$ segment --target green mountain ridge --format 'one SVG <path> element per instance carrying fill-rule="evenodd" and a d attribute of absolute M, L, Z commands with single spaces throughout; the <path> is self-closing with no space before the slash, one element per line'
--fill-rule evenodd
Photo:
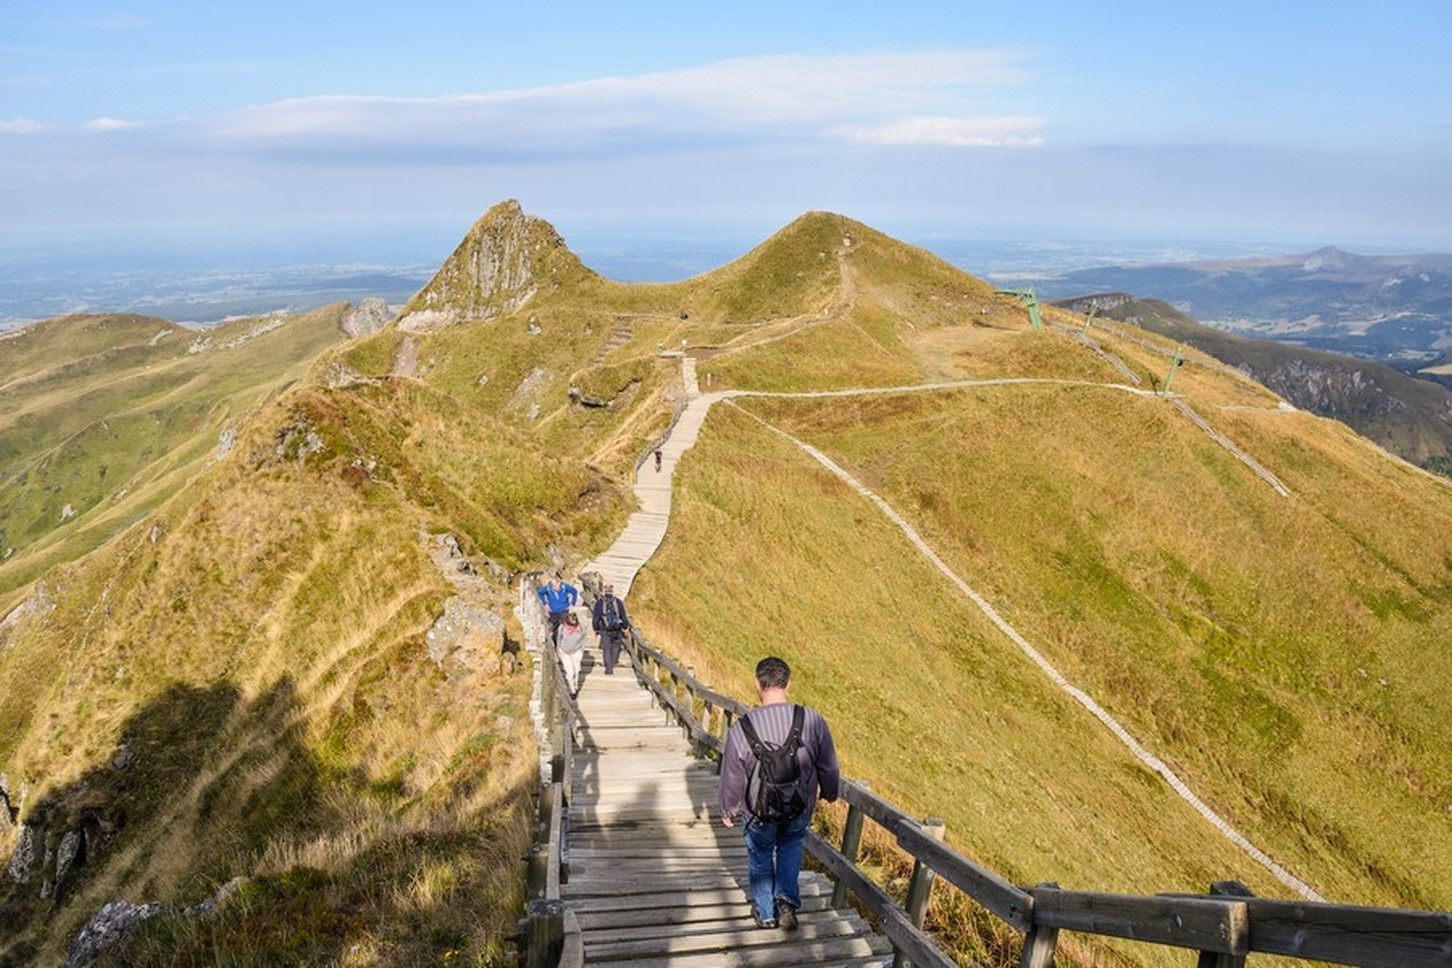
<path fill-rule="evenodd" d="M 173 494 L 264 402 L 303 374 L 317 353 L 345 337 L 340 327 L 345 308 L 342 304 L 300 316 L 276 314 L 239 320 L 203 331 L 193 331 L 164 320 L 130 315 L 60 317 L 7 335 L 0 358 L 0 586 L 0 607 L 14 591 L 53 565 L 100 544 Z"/>
<path fill-rule="evenodd" d="M 1250 340 L 1200 323 L 1159 300 L 1138 300 L 1124 293 L 1064 300 L 1060 305 L 1086 313 L 1091 302 L 1105 305 L 1104 314 L 1195 347 L 1254 378 L 1296 406 L 1345 423 L 1354 430 L 1414 464 L 1445 474 L 1452 472 L 1452 391 L 1440 384 L 1411 377 L 1388 366 L 1359 358 L 1268 340 Z"/>
<path fill-rule="evenodd" d="M 3 464 L 49 481 L 37 491 L 1 490 L 26 514 L 62 481 L 98 478 L 99 452 L 64 444 L 131 410 L 190 433 L 151 437 L 149 496 L 85 542 L 59 542 L 47 520 L 0 574 L 14 591 L 0 605 L 0 820 L 2 964 L 53 963 L 106 901 L 165 902 L 113 957 L 118 963 L 499 964 L 509 962 L 539 769 L 528 715 L 529 677 L 501 675 L 494 660 L 517 596 L 513 572 L 575 565 L 605 548 L 625 522 L 633 464 L 682 403 L 675 350 L 693 353 L 703 388 L 787 392 L 960 382 L 954 390 L 816 399 L 747 399 L 717 407 L 677 475 L 670 533 L 632 592 L 632 613 L 647 636 L 722 690 L 746 700 L 754 661 L 776 651 L 797 669 L 797 696 L 828 714 L 848 771 L 912 812 L 946 817 L 949 842 L 1018 881 L 1127 893 L 1202 892 L 1209 880 L 1238 878 L 1269 897 L 1285 889 L 1189 809 L 1037 671 L 873 507 L 760 421 L 814 445 L 879 492 L 1022 633 L 1254 842 L 1334 901 L 1447 909 L 1452 786 L 1441 697 L 1452 621 L 1452 494 L 1334 422 L 1283 409 L 1261 385 L 1191 357 L 1174 390 L 1197 413 L 1287 483 L 1283 498 L 1157 394 L 1125 390 L 1126 369 L 1149 387 L 1176 343 L 1144 332 L 1129 340 L 1096 331 L 1097 353 L 1075 337 L 1082 318 L 1051 306 L 1035 332 L 1018 302 L 932 256 L 839 215 L 809 212 L 730 265 L 675 284 L 624 286 L 582 267 L 552 228 L 508 202 L 492 208 L 394 324 L 344 342 L 340 308 L 251 337 L 252 354 L 291 331 L 300 338 L 267 375 L 243 374 L 221 346 L 148 364 L 153 321 L 90 325 L 74 354 L 57 345 L 0 375 Z M 929 921 L 963 959 L 1012 959 L 1014 941 L 940 891 Z M 1072 963 L 1160 964 L 1167 955 L 1131 943 L 1084 944 Z M 102 404 L 64 435 L 40 418 L 92 397 Z M 184 909 L 216 896 L 216 914 L 192 918 Z M 73 525 L 115 500 L 103 488 Z M 230 450 L 217 454 L 221 426 L 236 428 Z"/>

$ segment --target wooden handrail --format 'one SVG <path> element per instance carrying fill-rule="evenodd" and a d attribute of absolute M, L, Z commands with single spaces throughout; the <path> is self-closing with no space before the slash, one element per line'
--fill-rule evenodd
<path fill-rule="evenodd" d="M 1051 965 L 1058 932 L 1063 930 L 1199 950 L 1204 964 L 1238 964 L 1250 952 L 1297 956 L 1368 968 L 1452 968 L 1452 913 L 1285 901 L 1244 897 L 1167 895 L 1135 896 L 1061 890 L 1053 886 L 1019 888 L 923 831 L 920 821 L 872 792 L 864 782 L 843 779 L 840 792 L 849 809 L 842 852 L 811 831 L 806 840 L 808 851 L 838 880 L 833 903 L 841 903 L 844 889 L 875 917 L 900 954 L 920 966 L 954 964 L 911 919 L 909 913 L 856 866 L 856 840 L 865 816 L 894 836 L 903 851 L 1026 937 L 1022 967 Z M 720 758 L 729 721 L 751 708 L 704 685 L 680 663 L 655 649 L 633 627 L 626 641 L 645 682 L 662 707 L 678 719 L 704 755 Z M 693 712 L 697 702 L 721 712 L 719 733 L 701 722 Z M 672 689 L 660 683 L 662 669 L 670 677 Z M 673 689 L 685 689 L 685 701 Z"/>
<path fill-rule="evenodd" d="M 540 680 L 540 704 L 550 751 L 550 779 L 541 792 L 539 841 L 530 853 L 529 894 L 524 925 L 525 961 L 528 968 L 551 968 L 582 963 L 582 948 L 577 937 L 567 937 L 567 928 L 578 935 L 578 920 L 566 919 L 561 886 L 569 880 L 569 810 L 572 794 L 576 708 L 552 641 L 542 643 L 536 655 L 542 664 Z M 527 577 L 521 581 L 521 602 L 535 602 L 533 577 Z"/>
<path fill-rule="evenodd" d="M 1250 898 L 1245 901 L 1252 927 L 1251 950 L 1373 968 L 1395 968 L 1412 965 L 1452 968 L 1452 913 L 1407 910 Z"/>

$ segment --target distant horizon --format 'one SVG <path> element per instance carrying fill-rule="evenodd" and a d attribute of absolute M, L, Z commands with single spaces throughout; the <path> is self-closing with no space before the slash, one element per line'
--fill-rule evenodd
<path fill-rule="evenodd" d="M 102 239 L 93 249 L 67 244 L 31 245 L 21 259 L 0 247 L 0 331 L 72 312 L 137 312 L 192 326 L 211 326 L 226 319 L 272 311 L 304 311 L 348 296 L 351 302 L 374 295 L 398 304 L 424 285 L 462 239 L 469 225 L 456 226 L 451 237 L 443 226 L 375 237 L 368 233 L 316 239 L 265 237 L 243 240 L 223 235 L 211 238 L 195 235 L 143 240 L 133 236 L 113 249 Z M 1059 235 L 1038 234 L 1000 226 L 975 234 L 949 235 L 941 229 L 899 233 L 871 226 L 904 242 L 924 248 L 973 276 L 996 282 L 1028 282 L 1052 278 L 1077 269 L 1133 263 L 1170 264 L 1220 259 L 1297 255 L 1328 247 L 1368 256 L 1415 256 L 1443 254 L 1434 250 L 1361 242 L 1315 241 L 1251 242 L 1220 238 Z M 713 270 L 739 257 L 788 223 L 752 235 L 750 226 L 736 225 L 713 233 L 706 226 L 650 225 L 612 231 L 598 226 L 561 234 L 587 267 L 614 281 L 626 283 L 671 283 Z"/>

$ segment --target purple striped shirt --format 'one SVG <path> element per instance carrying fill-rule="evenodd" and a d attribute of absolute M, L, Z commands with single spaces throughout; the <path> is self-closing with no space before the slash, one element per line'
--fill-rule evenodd
<path fill-rule="evenodd" d="M 838 799 L 840 770 L 832 737 L 824 717 L 806 706 L 801 748 L 797 751 L 804 789 L 808 792 L 808 812 L 814 809 L 818 798 L 829 801 Z M 745 798 L 748 778 L 756 761 L 739 722 L 733 723 L 728 733 L 723 752 L 718 805 L 721 816 L 736 818 L 746 810 Z M 778 745 L 785 741 L 791 729 L 793 703 L 787 702 L 757 707 L 747 713 L 762 742 Z"/>

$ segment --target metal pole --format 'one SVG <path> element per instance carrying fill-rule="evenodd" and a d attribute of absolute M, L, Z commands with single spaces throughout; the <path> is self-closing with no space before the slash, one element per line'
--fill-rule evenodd
<path fill-rule="evenodd" d="M 1176 372 L 1183 362 L 1182 347 L 1177 347 L 1176 352 L 1169 371 L 1166 377 L 1163 389 L 1161 391 L 1161 396 L 1166 397 L 1169 395 L 1171 382 Z"/>

